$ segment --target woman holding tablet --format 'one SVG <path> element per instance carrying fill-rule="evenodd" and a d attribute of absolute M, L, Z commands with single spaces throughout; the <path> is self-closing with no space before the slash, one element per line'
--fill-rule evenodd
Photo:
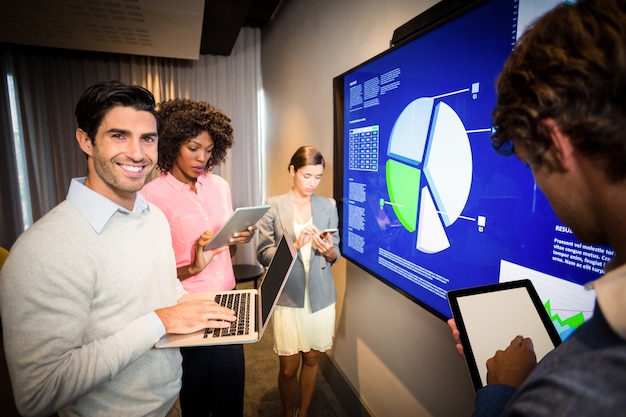
<path fill-rule="evenodd" d="M 287 168 L 294 182 L 290 191 L 284 195 L 268 198 L 270 208 L 259 223 L 259 241 L 256 258 L 264 265 L 268 265 L 285 230 L 294 242 L 298 255 L 273 314 L 274 326 L 274 350 L 279 356 L 279 375 L 278 382 L 284 417 L 306 416 L 312 399 L 319 368 L 319 354 L 332 347 L 335 324 L 335 305 L 336 293 L 333 278 L 330 270 L 339 257 L 338 213 L 334 200 L 313 194 L 320 182 L 325 168 L 324 158 L 317 148 L 310 146 L 302 146 L 294 154 Z M 295 397 L 298 390 L 298 371 L 300 371 L 300 400 L 299 409 L 294 407 Z"/>
<path fill-rule="evenodd" d="M 217 109 L 205 102 L 176 99 L 161 103 L 158 111 L 163 121 L 158 144 L 158 166 L 162 174 L 145 185 L 141 193 L 147 200 L 160 208 L 165 214 L 170 224 L 173 246 L 177 263 L 177 275 L 187 292 L 202 292 L 234 289 L 235 281 L 231 259 L 237 244 L 250 242 L 257 226 L 252 226 L 238 234 L 231 241 L 231 245 L 205 251 L 204 248 L 233 212 L 229 185 L 223 178 L 210 172 L 212 168 L 224 161 L 227 150 L 233 145 L 233 132 L 229 118 Z M 223 345 L 219 346 L 181 348 L 183 359 L 183 373 L 180 397 L 183 415 L 187 417 L 198 416 L 243 416 L 244 366 L 243 345 Z"/>

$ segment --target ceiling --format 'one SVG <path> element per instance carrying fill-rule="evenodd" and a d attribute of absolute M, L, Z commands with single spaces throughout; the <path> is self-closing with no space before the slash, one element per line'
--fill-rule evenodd
<path fill-rule="evenodd" d="M 0 0 L 0 42 L 4 43 L 92 51 L 186 59 L 198 59 L 200 55 L 230 55 L 242 26 L 262 28 L 269 23 L 285 0 Z"/>

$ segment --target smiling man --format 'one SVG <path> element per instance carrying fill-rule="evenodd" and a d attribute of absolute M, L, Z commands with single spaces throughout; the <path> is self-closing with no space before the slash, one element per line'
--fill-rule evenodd
<path fill-rule="evenodd" d="M 136 197 L 136 193 L 142 188 L 156 163 L 158 156 L 157 144 L 158 138 L 156 117 L 148 111 L 137 110 L 131 107 L 114 107 L 104 116 L 99 132 L 88 133 L 79 127 L 76 132 L 76 138 L 80 147 L 88 157 L 88 172 L 92 174 L 86 178 L 85 186 L 99 193 L 128 210 L 132 210 Z M 79 110 L 76 117 L 82 117 Z"/>
<path fill-rule="evenodd" d="M 25 416 L 47 416 L 57 412 L 61 416 L 164 416 L 174 410 L 181 382 L 181 359 L 178 349 L 155 349 L 154 344 L 164 333 L 189 333 L 208 327 L 225 327 L 235 318 L 232 312 L 210 301 L 176 302 L 184 292 L 177 278 L 168 222 L 160 210 L 148 204 L 139 193 L 157 160 L 159 120 L 155 112 L 153 95 L 143 88 L 116 82 L 103 82 L 88 88 L 80 98 L 75 113 L 78 124 L 76 138 L 79 146 L 87 156 L 88 172 L 87 177 L 72 179 L 66 199 L 38 221 L 17 240 L 0 274 L 0 304 L 6 356 L 18 411 Z"/>

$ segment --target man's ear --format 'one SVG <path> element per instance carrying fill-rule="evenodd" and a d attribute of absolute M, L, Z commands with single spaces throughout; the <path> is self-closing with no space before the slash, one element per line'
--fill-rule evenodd
<path fill-rule="evenodd" d="M 78 128 L 75 135 L 79 146 L 83 152 L 89 156 L 92 156 L 93 152 L 93 144 L 91 140 L 88 136 L 86 132 L 79 128 Z"/>
<path fill-rule="evenodd" d="M 545 156 L 548 157 L 558 170 L 568 171 L 572 169 L 575 163 L 575 148 L 571 140 L 570 136 L 565 134 L 555 120 L 550 118 L 542 121 L 543 127 L 548 133 L 552 141 L 552 147 L 546 152 L 550 154 Z"/>

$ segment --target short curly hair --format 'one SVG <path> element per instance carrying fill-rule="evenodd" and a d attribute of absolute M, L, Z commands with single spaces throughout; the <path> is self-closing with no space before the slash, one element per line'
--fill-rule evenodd
<path fill-rule="evenodd" d="M 554 169 L 544 157 L 545 151 L 551 147 L 550 133 L 543 120 L 554 119 L 562 131 L 571 138 L 577 149 L 596 161 L 611 182 L 626 179 L 626 99 L 626 3 L 622 0 L 581 0 L 573 5 L 562 3 L 535 23 L 520 39 L 505 64 L 496 84 L 498 96 L 493 116 L 494 133 L 492 139 L 494 147 L 501 153 L 510 154 L 513 150 L 513 141 L 522 143 L 528 152 L 529 162 Z"/>
<path fill-rule="evenodd" d="M 158 149 L 159 153 L 157 167 L 163 172 L 169 172 L 172 168 L 182 146 L 205 131 L 210 135 L 214 143 L 213 153 L 205 168 L 205 173 L 224 161 L 228 150 L 234 143 L 233 130 L 230 119 L 218 109 L 205 102 L 186 99 L 174 99 L 159 103 L 158 111 L 163 123 L 162 128 L 159 134 Z"/>

